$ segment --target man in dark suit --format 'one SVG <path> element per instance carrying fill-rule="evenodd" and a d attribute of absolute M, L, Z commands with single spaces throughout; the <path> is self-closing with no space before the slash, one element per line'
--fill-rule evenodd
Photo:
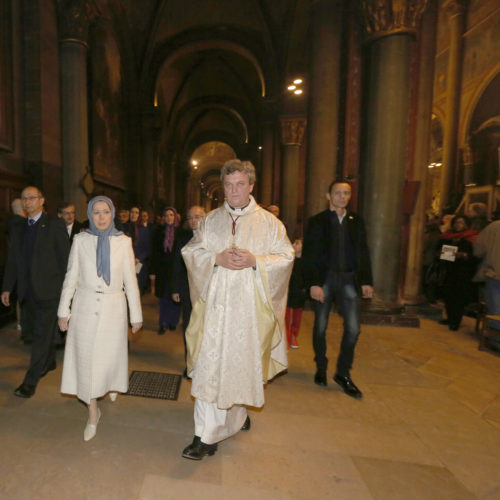
<path fill-rule="evenodd" d="M 72 203 L 66 202 L 62 202 L 57 209 L 57 216 L 62 219 L 63 219 L 66 226 L 66 230 L 68 234 L 71 246 L 74 236 L 79 233 L 82 228 L 82 224 L 76 220 L 75 213 L 76 215 L 75 207 Z"/>
<path fill-rule="evenodd" d="M 303 245 L 303 257 L 310 294 L 314 302 L 315 318 L 313 330 L 313 344 L 317 369 L 314 380 L 317 385 L 327 386 L 326 332 L 332 300 L 335 300 L 338 309 L 343 316 L 344 328 L 334 379 L 349 396 L 360 399 L 363 395 L 353 382 L 350 376 L 354 355 L 354 351 L 360 331 L 360 295 L 364 298 L 371 298 L 373 294 L 371 265 L 363 221 L 356 213 L 346 209 L 351 197 L 351 186 L 344 180 L 332 181 L 326 196 L 329 202 L 329 208 L 309 219 Z"/>
<path fill-rule="evenodd" d="M 191 239 L 195 230 L 196 230 L 201 219 L 206 215 L 203 207 L 194 205 L 187 211 L 187 220 L 188 228 L 179 230 L 175 238 L 174 251 L 173 273 L 171 288 L 173 290 L 172 297 L 173 301 L 181 304 L 182 316 L 182 326 L 184 334 L 189 323 L 192 308 L 187 271 L 184 261 L 182 257 L 181 250 Z M 184 336 L 185 356 L 185 360 L 187 355 L 185 338 Z M 183 376 L 188 379 L 187 369 L 185 369 Z"/>
<path fill-rule="evenodd" d="M 27 220 L 14 228 L 10 239 L 8 255 L 3 282 L 1 300 L 5 306 L 10 306 L 10 294 L 15 288 L 21 304 L 26 304 L 27 312 L 33 325 L 33 338 L 30 363 L 23 382 L 14 392 L 17 397 L 29 398 L 34 394 L 39 379 L 56 367 L 54 336 L 56 332 L 57 310 L 60 294 L 66 271 L 69 251 L 69 239 L 62 221 L 43 212 L 44 198 L 40 190 L 32 185 L 23 190 L 21 198 L 28 216 Z"/>

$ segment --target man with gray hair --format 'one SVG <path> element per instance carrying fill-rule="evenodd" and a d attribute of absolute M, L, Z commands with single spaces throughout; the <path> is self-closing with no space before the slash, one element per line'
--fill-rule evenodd
<path fill-rule="evenodd" d="M 191 241 L 183 247 L 182 254 L 187 267 L 193 311 L 186 335 L 188 349 L 187 370 L 193 381 L 191 393 L 195 400 L 194 416 L 195 430 L 193 442 L 183 450 L 183 457 L 196 460 L 215 453 L 219 442 L 242 430 L 250 429 L 250 421 L 245 406 L 262 407 L 264 403 L 263 384 L 287 368 L 286 341 L 284 323 L 288 283 L 293 264 L 294 252 L 282 223 L 265 209 L 260 207 L 252 196 L 255 180 L 255 168 L 250 162 L 234 159 L 225 163 L 220 173 L 226 199 L 223 206 L 210 212 L 201 222 Z"/>

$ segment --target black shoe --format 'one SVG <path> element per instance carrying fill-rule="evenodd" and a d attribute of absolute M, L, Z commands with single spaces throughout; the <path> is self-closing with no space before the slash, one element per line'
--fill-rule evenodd
<path fill-rule="evenodd" d="M 206 455 L 213 456 L 217 450 L 217 444 L 206 444 L 201 441 L 201 437 L 195 436 L 192 443 L 183 450 L 182 455 L 185 458 L 196 460 L 200 460 Z"/>
<path fill-rule="evenodd" d="M 176 329 L 176 325 L 169 325 L 168 328 L 168 330 L 173 331 L 177 330 Z"/>
<path fill-rule="evenodd" d="M 247 417 L 242 427 L 241 426 L 241 431 L 246 431 L 250 430 L 251 426 L 251 421 L 248 415 Z"/>
<path fill-rule="evenodd" d="M 458 331 L 459 329 L 459 325 L 453 324 L 454 325 L 450 324 L 449 325 L 448 327 L 450 331 Z"/>
<path fill-rule="evenodd" d="M 349 376 L 343 376 L 336 373 L 333 378 L 336 383 L 340 385 L 346 394 L 356 399 L 362 399 L 362 393 L 356 386 Z"/>
<path fill-rule="evenodd" d="M 44 377 L 49 372 L 55 370 L 57 365 L 55 360 L 51 363 L 50 363 L 48 367 L 41 373 L 40 377 Z"/>
<path fill-rule="evenodd" d="M 18 397 L 25 398 L 29 398 L 33 396 L 35 392 L 36 386 L 31 385 L 23 383 L 19 386 L 19 387 L 15 389 L 14 394 Z"/>
<path fill-rule="evenodd" d="M 321 386 L 327 386 L 327 381 L 326 370 L 322 370 L 318 369 L 314 377 L 314 383 Z"/>
<path fill-rule="evenodd" d="M 182 377 L 183 375 L 183 378 L 190 380 L 191 380 L 191 378 L 188 374 L 187 372 L 187 368 L 185 368 Z"/>
<path fill-rule="evenodd" d="M 158 335 L 163 335 L 165 333 L 166 329 L 165 327 L 159 327 L 158 331 Z"/>

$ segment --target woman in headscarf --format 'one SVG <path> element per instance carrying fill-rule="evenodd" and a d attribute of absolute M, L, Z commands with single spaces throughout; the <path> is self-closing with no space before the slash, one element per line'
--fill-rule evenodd
<path fill-rule="evenodd" d="M 90 200 L 87 211 L 90 229 L 75 236 L 71 250 L 58 310 L 58 321 L 60 329 L 68 332 L 64 360 L 61 389 L 62 393 L 75 395 L 89 406 L 88 421 L 84 431 L 84 440 L 88 441 L 95 436 L 101 412 L 97 405 L 97 399 L 109 393 L 112 401 L 116 399 L 117 392 L 128 392 L 128 358 L 127 343 L 128 337 L 127 300 L 129 308 L 133 334 L 142 327 L 142 314 L 131 239 L 115 228 L 113 220 L 115 211 L 112 201 L 104 196 L 98 196 Z"/>
<path fill-rule="evenodd" d="M 179 225 L 179 218 L 176 209 L 172 207 L 168 207 L 163 210 L 163 214 L 166 224 L 158 228 L 154 240 L 151 267 L 151 278 L 155 283 L 155 294 L 159 299 L 159 327 L 158 334 L 164 334 L 167 328 L 170 330 L 175 330 L 180 314 L 180 305 L 172 300 L 171 295 L 173 293 L 171 283 L 173 270 L 174 256 L 174 243 L 176 234 L 176 230 Z"/>

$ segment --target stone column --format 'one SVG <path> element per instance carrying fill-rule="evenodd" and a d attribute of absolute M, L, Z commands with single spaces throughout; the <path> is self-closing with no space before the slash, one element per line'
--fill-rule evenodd
<path fill-rule="evenodd" d="M 158 142 L 161 129 L 159 123 L 158 108 L 153 108 L 148 112 L 144 113 L 142 119 L 142 133 L 143 131 L 142 143 L 144 147 L 143 156 L 143 168 L 140 178 L 141 182 L 140 191 L 140 197 L 143 207 L 149 210 L 157 210 L 158 198 L 156 187 L 158 185 L 157 172 L 157 165 L 159 160 L 158 155 Z"/>
<path fill-rule="evenodd" d="M 262 157 L 261 179 L 257 179 L 257 183 L 259 184 L 261 197 L 259 201 L 262 206 L 266 207 L 273 203 L 273 171 L 274 149 L 274 125 L 272 121 L 267 120 L 263 122 L 262 131 Z"/>
<path fill-rule="evenodd" d="M 303 117 L 283 117 L 281 120 L 281 138 L 283 146 L 282 169 L 281 192 L 280 215 L 288 230 L 288 235 L 292 240 L 294 237 L 297 220 L 298 198 L 298 180 L 300 161 L 300 149 L 303 139 L 306 121 Z"/>
<path fill-rule="evenodd" d="M 368 53 L 370 60 L 367 90 L 367 104 L 364 117 L 366 121 L 365 149 L 363 154 L 361 174 L 362 194 L 361 205 L 366 223 L 368 240 L 371 253 L 375 290 L 381 299 L 387 302 L 395 302 L 398 297 L 399 271 L 399 260 L 401 240 L 403 188 L 406 175 L 410 88 L 409 71 L 417 24 L 427 1 L 408 0 L 405 4 L 397 0 L 372 1 L 364 0 L 363 4 L 369 41 Z"/>
<path fill-rule="evenodd" d="M 449 14 L 450 43 L 448 61 L 446 89 L 446 121 L 444 125 L 443 156 L 440 184 L 440 208 L 441 212 L 448 207 L 450 200 L 450 191 L 453 187 L 453 176 L 456 171 L 458 152 L 458 146 L 457 142 L 459 121 L 461 81 L 462 71 L 463 46 L 462 39 L 464 28 L 467 0 L 446 0 L 443 6 Z"/>
<path fill-rule="evenodd" d="M 325 209 L 326 205 L 325 197 L 330 183 L 336 176 L 337 171 L 339 100 L 341 56 L 340 57 L 342 26 L 342 0 L 319 0 L 312 8 L 311 31 L 311 60 L 308 84 L 308 129 L 306 199 L 306 218 Z"/>
<path fill-rule="evenodd" d="M 432 6 L 424 15 L 419 36 L 420 44 L 420 52 L 417 97 L 417 109 L 416 113 L 414 167 L 413 180 L 421 183 L 415 207 L 414 213 L 410 218 L 408 250 L 404 289 L 404 298 L 406 303 L 415 304 L 420 302 L 420 297 L 425 233 L 426 213 L 425 215 L 428 169 L 430 150 L 430 129 L 431 125 L 435 51 L 437 26 L 437 2 L 433 1 Z"/>
<path fill-rule="evenodd" d="M 92 193 L 87 191 L 92 188 L 93 184 L 90 175 L 89 168 L 88 114 L 87 79 L 87 46 L 88 29 L 93 13 L 85 0 L 70 0 L 60 2 L 59 6 L 60 22 L 60 60 L 61 82 L 62 134 L 63 186 L 64 198 L 75 205 L 77 219 L 86 220 L 87 195 Z"/>

